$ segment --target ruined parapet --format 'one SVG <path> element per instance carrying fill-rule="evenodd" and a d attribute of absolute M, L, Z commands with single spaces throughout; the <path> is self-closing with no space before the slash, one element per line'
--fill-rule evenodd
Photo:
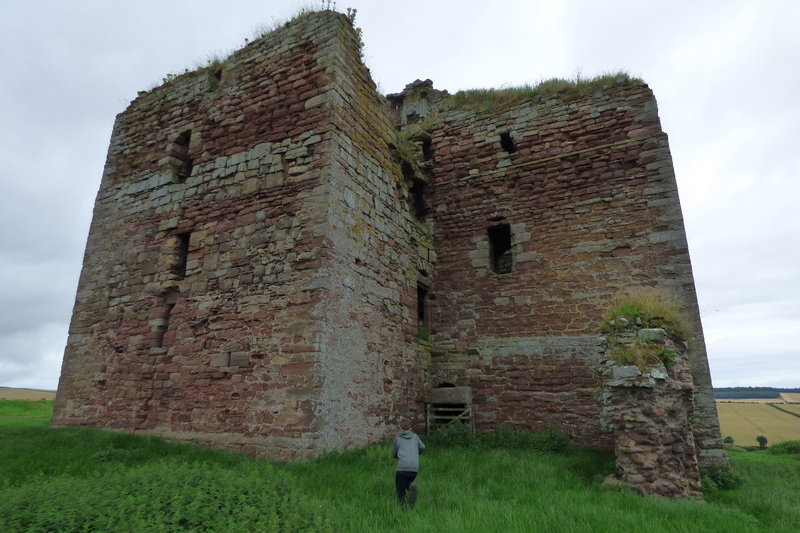
<path fill-rule="evenodd" d="M 602 407 L 602 423 L 612 433 L 619 477 L 636 492 L 672 498 L 702 498 L 697 452 L 692 428 L 694 420 L 693 384 L 685 344 L 668 339 L 664 329 L 642 329 L 633 324 L 626 330 L 605 341 L 605 355 L 602 359 L 601 374 L 603 380 Z M 639 365 L 614 362 L 612 356 L 621 350 L 640 353 Z"/>
<path fill-rule="evenodd" d="M 406 85 L 402 92 L 388 95 L 386 97 L 394 113 L 396 123 L 399 128 L 404 128 L 422 123 L 438 110 L 440 104 L 450 96 L 447 91 L 433 89 L 433 82 L 429 79 L 425 80 L 417 80 Z"/>

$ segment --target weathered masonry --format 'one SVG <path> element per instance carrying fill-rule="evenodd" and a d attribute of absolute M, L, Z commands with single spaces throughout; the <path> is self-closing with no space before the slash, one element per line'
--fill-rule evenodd
<path fill-rule="evenodd" d="M 398 95 L 380 96 L 359 57 L 359 38 L 346 16 L 328 11 L 306 15 L 246 46 L 218 65 L 179 76 L 140 96 L 117 118 L 97 199 L 65 354 L 53 422 L 57 426 L 83 425 L 154 434 L 281 460 L 310 459 L 327 450 L 376 443 L 395 431 L 397 417 L 411 416 L 422 430 L 436 398 L 452 398 L 439 412 L 456 411 L 481 431 L 506 421 L 536 430 L 555 424 L 579 443 L 619 448 L 601 391 L 603 380 L 601 318 L 613 293 L 630 286 L 656 286 L 681 297 L 694 328 L 683 399 L 696 421 L 682 452 L 707 463 L 724 462 L 683 223 L 666 135 L 661 130 L 654 96 L 644 83 L 623 79 L 578 95 L 533 98 L 486 112 L 456 106 L 429 82 L 415 82 Z"/>

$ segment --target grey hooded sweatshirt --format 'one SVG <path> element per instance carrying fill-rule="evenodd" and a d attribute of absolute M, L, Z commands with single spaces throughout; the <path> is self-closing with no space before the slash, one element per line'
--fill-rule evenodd
<path fill-rule="evenodd" d="M 419 455 L 424 453 L 425 446 L 416 434 L 409 430 L 403 430 L 395 437 L 392 447 L 392 458 L 399 459 L 396 471 L 418 472 L 419 466 Z"/>

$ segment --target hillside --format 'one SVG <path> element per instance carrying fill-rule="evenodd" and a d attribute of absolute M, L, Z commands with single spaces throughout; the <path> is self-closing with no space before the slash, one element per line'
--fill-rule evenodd
<path fill-rule="evenodd" d="M 17 388 L 13 388 L 0 386 L 0 400 L 25 400 L 29 401 L 48 400 L 54 400 L 56 395 L 56 391 L 50 390 L 35 389 Z"/>

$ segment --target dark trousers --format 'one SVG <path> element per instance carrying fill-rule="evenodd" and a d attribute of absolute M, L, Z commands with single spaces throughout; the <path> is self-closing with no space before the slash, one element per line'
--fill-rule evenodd
<path fill-rule="evenodd" d="M 406 494 L 411 484 L 415 479 L 417 475 L 417 472 L 407 471 L 396 471 L 396 490 L 399 503 L 404 505 L 406 502 Z"/>

